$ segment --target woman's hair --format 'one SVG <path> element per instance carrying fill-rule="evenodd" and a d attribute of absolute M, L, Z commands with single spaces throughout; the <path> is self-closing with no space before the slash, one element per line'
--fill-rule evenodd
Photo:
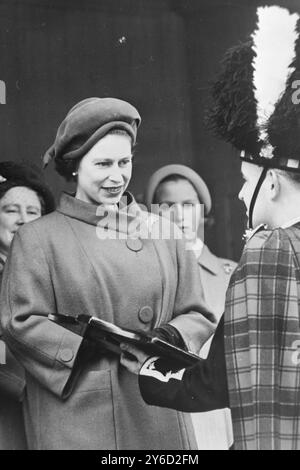
<path fill-rule="evenodd" d="M 81 157 L 77 159 L 55 159 L 55 167 L 56 171 L 68 181 L 72 181 L 77 180 L 72 173 L 77 173 L 80 162 L 84 157 Z M 132 152 L 134 148 L 133 140 L 131 134 L 125 130 L 117 128 L 113 128 L 104 136 L 109 135 L 116 135 L 127 136 L 131 142 Z M 76 145 L 74 145 L 69 151 L 76 149 Z"/>
<path fill-rule="evenodd" d="M 0 183 L 0 200 L 4 197 L 9 190 L 16 187 L 25 187 L 36 193 L 40 202 L 41 206 L 41 213 L 43 216 L 46 212 L 46 203 L 42 195 L 35 189 L 34 189 L 27 184 L 26 183 L 10 181 L 6 181 L 2 183 Z"/>

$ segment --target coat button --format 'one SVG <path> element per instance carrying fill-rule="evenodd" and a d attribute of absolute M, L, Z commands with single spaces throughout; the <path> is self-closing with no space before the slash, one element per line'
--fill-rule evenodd
<path fill-rule="evenodd" d="M 141 322 L 146 323 L 147 323 L 151 322 L 154 316 L 154 313 L 151 307 L 149 306 L 145 306 L 141 308 L 138 314 L 138 316 Z"/>
<path fill-rule="evenodd" d="M 72 350 L 67 348 L 65 349 L 63 349 L 60 354 L 60 359 L 64 362 L 69 362 L 73 360 L 74 354 Z"/>
<path fill-rule="evenodd" d="M 143 243 L 141 239 L 137 238 L 128 238 L 126 241 L 126 246 L 132 251 L 137 252 L 141 251 L 143 247 Z"/>

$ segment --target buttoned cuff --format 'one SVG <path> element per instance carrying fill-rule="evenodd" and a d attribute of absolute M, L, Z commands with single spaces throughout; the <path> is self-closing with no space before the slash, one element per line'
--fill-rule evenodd
<path fill-rule="evenodd" d="M 66 398 L 71 394 L 77 379 L 81 371 L 81 363 L 80 358 L 83 354 L 85 341 L 82 337 L 66 329 L 57 354 L 53 372 L 49 381 L 50 383 L 50 389 L 56 394 L 62 398 Z"/>

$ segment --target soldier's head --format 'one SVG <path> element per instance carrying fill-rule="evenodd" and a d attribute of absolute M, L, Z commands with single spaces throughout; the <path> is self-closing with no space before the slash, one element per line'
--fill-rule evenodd
<path fill-rule="evenodd" d="M 244 183 L 239 196 L 246 205 L 250 228 L 264 222 L 273 228 L 296 212 L 300 216 L 299 184 L 300 176 L 300 108 L 295 87 L 300 84 L 300 16 L 276 5 L 271 7 L 259 7 L 257 11 L 257 25 L 255 31 L 246 42 L 230 49 L 224 56 L 221 70 L 212 90 L 213 104 L 208 117 L 208 124 L 217 136 L 230 143 L 238 150 L 242 161 L 242 172 Z"/>
<path fill-rule="evenodd" d="M 300 214 L 300 174 L 278 169 L 269 168 L 265 176 L 256 198 L 255 205 L 255 209 L 252 213 L 253 225 L 255 227 L 261 224 L 265 224 L 271 228 L 275 228 L 281 225 Z M 245 205 L 248 218 L 249 216 L 251 203 L 254 193 L 263 170 L 260 166 L 247 162 L 241 162 L 241 171 L 243 182 L 242 187 L 239 193 L 239 198 Z"/>

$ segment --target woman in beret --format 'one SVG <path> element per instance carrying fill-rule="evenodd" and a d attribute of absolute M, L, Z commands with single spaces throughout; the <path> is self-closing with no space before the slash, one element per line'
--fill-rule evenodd
<path fill-rule="evenodd" d="M 54 210 L 54 200 L 50 191 L 43 181 L 38 171 L 25 165 L 12 162 L 0 162 L 0 284 L 3 271 L 14 235 L 21 226 L 40 217 Z M 21 450 L 26 449 L 26 442 L 21 401 L 23 397 L 25 388 L 25 375 L 22 367 L 8 349 L 2 339 L 0 330 L 0 446 L 0 450 Z"/>
<path fill-rule="evenodd" d="M 206 303 L 219 321 L 225 309 L 225 297 L 231 275 L 237 266 L 233 261 L 215 256 L 204 243 L 203 231 L 205 222 L 210 214 L 212 204 L 211 195 L 205 182 L 193 169 L 181 164 L 171 164 L 160 168 L 150 177 L 145 194 L 145 200 L 148 210 L 159 210 L 166 216 L 173 216 L 175 222 L 184 233 L 187 247 L 194 253 L 198 265 L 201 284 L 199 288 L 203 290 Z M 227 408 L 223 410 L 216 410 L 206 413 L 194 413 L 191 415 L 199 450 L 217 450 L 230 448 L 233 439 L 230 412 Z M 202 358 L 207 357 L 212 337 L 199 352 Z"/>
<path fill-rule="evenodd" d="M 176 344 L 197 351 L 212 333 L 215 327 L 215 318 L 206 306 L 199 288 L 197 266 L 192 254 L 184 250 L 183 241 L 174 236 L 156 236 L 161 225 L 160 220 L 141 210 L 130 193 L 126 191 L 131 178 L 133 149 L 140 120 L 138 111 L 127 102 L 110 98 L 89 98 L 74 106 L 59 127 L 54 143 L 45 156 L 45 164 L 54 159 L 57 171 L 67 179 L 76 181 L 76 189 L 73 195 L 63 193 L 56 212 L 21 229 L 15 237 L 13 249 L 4 278 L 2 305 L 2 322 L 7 342 L 21 360 L 26 372 L 27 393 L 25 400 L 25 415 L 30 449 L 187 449 L 196 448 L 190 417 L 179 412 L 147 407 L 140 396 L 137 379 L 121 365 L 119 356 L 104 349 L 95 349 L 78 334 L 42 317 L 55 312 L 73 315 L 83 313 L 100 318 L 126 328 L 148 331 L 158 328 L 157 333 Z"/>

